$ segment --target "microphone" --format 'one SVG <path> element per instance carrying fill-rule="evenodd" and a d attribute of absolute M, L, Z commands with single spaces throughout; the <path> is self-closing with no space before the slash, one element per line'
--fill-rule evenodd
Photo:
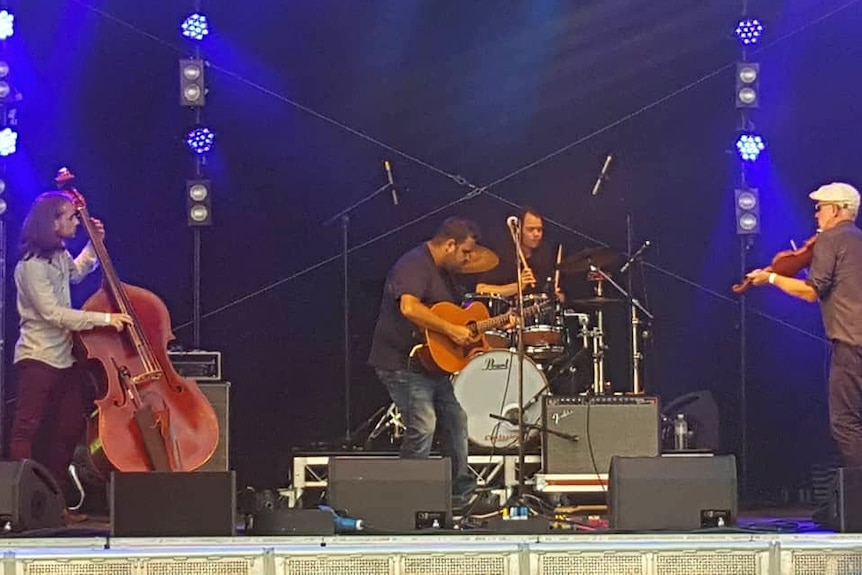
<path fill-rule="evenodd" d="M 630 256 L 620 269 L 619 273 L 623 273 L 628 270 L 632 263 L 633 263 L 651 246 L 651 242 L 647 239 L 642 245 L 635 253 Z"/>
<path fill-rule="evenodd" d="M 507 225 L 511 228 L 515 228 L 519 227 L 519 219 L 515 216 L 511 216 L 506 219 Z"/>
<path fill-rule="evenodd" d="M 591 194 L 592 196 L 596 196 L 598 193 L 602 183 L 606 178 L 608 170 L 612 160 L 612 154 L 608 154 L 606 158 L 599 176 L 596 181 Z"/>
<path fill-rule="evenodd" d="M 393 204 L 397 206 L 399 204 L 399 200 L 395 186 L 391 168 L 390 164 L 388 160 L 384 160 L 383 164 L 387 175 L 389 185 L 391 189 L 391 192 Z"/>

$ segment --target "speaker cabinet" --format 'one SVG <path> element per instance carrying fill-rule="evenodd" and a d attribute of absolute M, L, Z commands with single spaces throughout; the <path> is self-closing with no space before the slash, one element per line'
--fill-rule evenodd
<path fill-rule="evenodd" d="M 32 460 L 25 459 L 14 461 L 0 461 L 0 525 L 16 532 L 45 528 L 61 527 L 63 523 L 62 517 L 65 501 L 62 492 L 48 470 L 40 464 Z"/>
<path fill-rule="evenodd" d="M 236 511 L 236 498 L 235 477 L 233 472 L 113 472 L 111 481 L 110 502 L 112 535 L 117 537 L 230 536 L 235 535 Z"/>
<path fill-rule="evenodd" d="M 350 518 L 362 519 L 367 529 L 403 532 L 426 528 L 452 526 L 451 464 L 449 458 L 435 459 L 406 459 L 359 457 L 336 457 L 330 459 L 328 473 L 328 502 L 332 508 Z"/>
<path fill-rule="evenodd" d="M 565 474 L 608 473 L 611 456 L 656 456 L 659 452 L 659 407 L 657 398 L 645 396 L 546 396 L 543 400 L 543 423 L 546 429 L 543 433 L 542 463 L 544 474 Z M 560 437 L 552 432 L 559 432 L 575 438 Z"/>
<path fill-rule="evenodd" d="M 199 388 L 209 401 L 216 413 L 219 425 L 219 440 L 215 452 L 209 461 L 197 470 L 200 471 L 229 471 L 229 404 L 231 383 L 227 382 L 217 383 L 198 383 Z"/>
<path fill-rule="evenodd" d="M 737 517 L 736 459 L 732 456 L 693 456 L 671 455 L 658 457 L 614 457 L 611 462 L 608 497 L 611 528 L 621 530 L 689 530 L 733 525 Z"/>

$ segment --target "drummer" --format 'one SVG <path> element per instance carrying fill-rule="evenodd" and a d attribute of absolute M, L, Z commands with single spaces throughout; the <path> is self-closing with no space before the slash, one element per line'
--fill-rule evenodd
<path fill-rule="evenodd" d="M 542 214 L 535 207 L 523 207 L 518 216 L 521 226 L 520 245 L 528 266 L 521 273 L 525 294 L 538 293 L 556 293 L 559 300 L 563 301 L 564 297 L 562 292 L 554 287 L 555 256 L 552 249 L 544 243 L 544 228 Z M 500 262 L 493 270 L 482 275 L 476 286 L 476 292 L 483 294 L 493 294 L 505 297 L 516 296 L 518 292 L 516 255 L 513 244 L 507 242 L 508 248 L 499 250 Z"/>

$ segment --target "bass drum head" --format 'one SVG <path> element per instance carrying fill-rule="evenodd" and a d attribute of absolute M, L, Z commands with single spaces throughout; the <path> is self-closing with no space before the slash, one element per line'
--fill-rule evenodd
<path fill-rule="evenodd" d="M 517 353 L 510 350 L 492 350 L 474 357 L 463 370 L 453 377 L 454 394 L 467 414 L 468 422 L 468 437 L 473 444 L 496 451 L 517 448 L 518 428 L 519 369 Z M 541 398 L 547 391 L 547 380 L 542 372 L 529 357 L 524 357 L 523 374 L 525 414 L 524 419 L 525 423 L 537 424 L 541 417 Z M 488 415 L 492 413 L 510 419 L 513 423 L 496 420 Z"/>

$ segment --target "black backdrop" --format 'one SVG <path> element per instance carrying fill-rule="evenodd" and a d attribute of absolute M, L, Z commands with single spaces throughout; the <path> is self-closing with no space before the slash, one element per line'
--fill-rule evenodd
<path fill-rule="evenodd" d="M 402 195 L 398 207 L 384 193 L 353 213 L 350 230 L 351 256 L 352 421 L 356 425 L 387 400 L 365 362 L 385 272 L 401 252 L 428 237 L 443 217 L 458 213 L 477 219 L 490 240 L 502 239 L 510 202 L 536 204 L 554 221 L 547 233 L 571 251 L 601 243 L 624 249 L 627 213 L 633 219 L 635 240 L 651 239 L 655 247 L 635 281 L 657 319 L 648 352 L 647 388 L 667 401 L 685 392 L 709 388 L 721 403 L 724 449 L 738 452 L 740 355 L 737 300 L 728 291 L 740 272 L 740 250 L 734 227 L 733 194 L 740 168 L 731 149 L 738 118 L 733 106 L 733 63 L 741 55 L 731 33 L 741 7 L 729 2 L 621 0 L 571 3 L 542 0 L 496 3 L 357 1 L 257 2 L 246 4 L 203 2 L 214 31 L 203 45 L 210 91 L 203 117 L 218 137 L 205 169 L 214 184 L 214 227 L 202 230 L 202 348 L 223 351 L 226 376 L 232 383 L 232 458 L 242 482 L 262 486 L 284 485 L 290 448 L 344 435 L 340 265 L 338 256 L 341 229 L 321 222 L 385 183 L 380 161 L 391 159 Z M 178 31 L 193 2 L 113 2 L 38 0 L 17 6 L 18 30 L 8 46 L 14 81 L 23 94 L 18 153 L 9 162 L 8 214 L 13 248 L 21 216 L 62 164 L 73 168 L 94 214 L 107 221 L 109 248 L 123 278 L 157 292 L 170 308 L 180 344 L 192 340 L 192 234 L 185 222 L 184 180 L 193 175 L 193 162 L 181 140 L 194 115 L 178 105 L 177 59 L 192 52 Z M 836 0 L 761 1 L 748 4 L 768 24 L 765 47 L 749 56 L 762 64 L 763 107 L 753 115 L 758 129 L 767 135 L 770 149 L 752 177 L 763 199 L 763 231 L 747 255 L 750 262 L 766 262 L 791 239 L 804 240 L 813 230 L 807 191 L 828 180 L 857 178 L 856 129 L 862 108 L 854 88 L 861 11 Z M 752 294 L 747 365 L 751 477 L 758 486 L 796 485 L 828 449 L 825 404 L 825 350 L 817 308 L 764 289 Z M 612 380 L 624 388 L 626 325 L 620 312 L 608 320 Z M 570 148 L 489 188 L 495 195 L 465 199 L 469 189 L 450 176 L 459 175 L 479 187 L 498 180 L 571 143 Z M 607 152 L 615 153 L 610 179 L 595 198 L 590 190 Z M 74 291 L 78 303 L 98 285 L 95 278 Z M 15 341 L 15 318 L 11 305 L 6 340 Z"/>

